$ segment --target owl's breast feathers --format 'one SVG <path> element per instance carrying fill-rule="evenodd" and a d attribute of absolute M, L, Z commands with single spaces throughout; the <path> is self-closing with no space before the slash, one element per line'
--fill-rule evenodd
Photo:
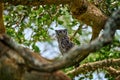
<path fill-rule="evenodd" d="M 69 39 L 68 37 L 63 37 L 65 38 L 60 38 L 62 39 L 58 41 L 61 41 L 59 43 L 59 47 L 62 54 L 63 54 L 69 51 L 74 45 Z"/>

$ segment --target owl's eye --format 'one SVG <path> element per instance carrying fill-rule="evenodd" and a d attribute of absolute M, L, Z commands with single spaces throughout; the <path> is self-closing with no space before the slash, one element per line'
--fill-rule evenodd
<path fill-rule="evenodd" d="M 61 31 L 56 31 L 57 35 L 60 35 L 61 33 Z"/>
<path fill-rule="evenodd" d="M 59 34 L 59 31 L 57 30 L 55 30 L 56 34 Z"/>
<path fill-rule="evenodd" d="M 64 36 L 67 35 L 67 29 L 63 29 L 65 30 L 56 30 L 56 34 L 59 36 L 63 36 L 62 35 Z"/>
<path fill-rule="evenodd" d="M 64 34 L 67 34 L 67 31 L 65 29 Z"/>
<path fill-rule="evenodd" d="M 62 31 L 59 31 L 60 34 Z"/>

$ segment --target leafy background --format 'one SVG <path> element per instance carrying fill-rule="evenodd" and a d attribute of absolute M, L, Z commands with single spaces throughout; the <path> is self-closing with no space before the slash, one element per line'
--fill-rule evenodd
<path fill-rule="evenodd" d="M 60 57 L 61 55 L 58 48 L 58 44 L 55 35 L 55 30 L 57 29 L 61 29 L 66 28 L 68 31 L 69 36 L 76 45 L 81 45 L 85 43 L 89 43 L 89 41 L 91 37 L 91 31 L 92 33 L 91 27 L 86 25 L 86 24 L 79 22 L 74 18 L 72 16 L 68 7 L 68 5 L 62 5 L 62 4 L 58 6 L 54 5 L 50 5 L 30 6 L 24 6 L 22 5 L 14 6 L 6 3 L 5 5 L 4 14 L 4 22 L 7 29 L 7 34 L 14 38 L 18 43 L 33 50 L 37 52 L 40 52 L 41 55 L 45 57 L 50 58 Z M 119 58 L 120 56 L 120 32 L 118 31 L 117 30 L 113 43 L 109 45 L 104 47 L 100 50 L 88 56 L 81 64 L 89 62 L 92 62 L 105 59 L 112 58 Z M 118 9 L 120 5 L 120 1 L 118 0 L 99 0 L 100 3 L 98 4 L 94 2 L 96 0 L 89 0 L 92 2 L 102 11 L 105 15 L 110 16 L 112 12 Z M 98 77 L 96 78 L 99 80 L 107 80 L 107 79 L 112 80 L 114 80 L 114 77 L 109 76 L 107 72 L 103 70 L 98 70 L 93 73 L 94 72 L 88 72 L 88 74 L 85 74 L 79 75 L 79 77 L 75 77 L 76 80 L 78 80 L 81 76 L 80 80 L 87 80 L 91 79 L 96 80 L 95 74 L 96 76 L 96 73 Z M 65 72 L 70 70 L 74 68 L 71 67 L 69 68 L 64 70 Z M 78 32 L 77 33 L 74 37 L 74 35 L 76 31 Z M 104 76 L 103 77 L 101 78 L 100 75 Z M 106 79 L 104 78 L 105 79 L 102 78 L 105 77 L 107 77 Z M 77 29 L 78 29 L 80 30 L 77 31 Z"/>

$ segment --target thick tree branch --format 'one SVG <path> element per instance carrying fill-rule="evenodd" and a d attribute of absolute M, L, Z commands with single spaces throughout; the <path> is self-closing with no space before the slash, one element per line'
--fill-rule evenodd
<path fill-rule="evenodd" d="M 100 49 L 102 47 L 112 42 L 114 35 L 115 32 L 118 27 L 119 25 L 120 27 L 120 10 L 116 11 L 111 17 L 112 18 L 109 18 L 105 26 L 105 29 L 102 36 L 99 38 L 98 38 L 90 43 L 90 44 L 85 45 L 78 47 L 80 46 L 75 47 L 68 52 L 68 54 L 64 55 L 66 56 L 52 63 L 43 64 L 42 62 L 42 64 L 38 61 L 40 60 L 34 59 L 36 58 L 32 56 L 31 51 L 29 51 L 29 50 L 15 44 L 13 40 L 6 36 L 3 36 L 0 40 L 3 43 L 7 45 L 13 49 L 17 52 L 18 52 L 20 56 L 22 56 L 25 60 L 27 62 L 31 64 L 28 64 L 28 68 L 29 67 L 34 70 L 46 72 L 51 72 L 64 68 L 75 65 L 75 64 L 80 62 L 86 58 L 89 54 L 91 52 L 93 52 Z"/>
<path fill-rule="evenodd" d="M 77 19 L 78 19 L 79 22 L 82 22 L 92 27 L 92 40 L 96 38 L 99 34 L 99 32 L 103 29 L 106 22 L 107 18 L 99 9 L 88 1 L 86 0 L 73 0 L 75 1 L 71 2 L 70 7 L 70 11 L 72 12 L 72 16 Z"/>
<path fill-rule="evenodd" d="M 62 4 L 66 4 L 70 3 L 71 0 L 1 0 L 0 2 L 9 3 L 15 5 L 32 5 L 33 6 L 44 5 L 49 4 L 47 5 L 56 4 L 57 5 Z"/>
<path fill-rule="evenodd" d="M 49 79 L 54 80 L 71 80 L 70 78 L 65 75 L 62 71 L 58 71 L 50 73 L 46 72 L 39 72 L 35 70 L 33 70 L 29 67 L 32 65 L 33 66 L 34 64 L 30 64 L 32 63 L 29 63 L 29 59 L 33 59 L 37 64 L 36 64 L 35 65 L 37 65 L 38 63 L 39 61 L 39 64 L 43 64 L 51 63 L 48 60 L 40 56 L 40 55 L 33 52 L 33 54 L 31 51 L 27 50 L 29 53 L 25 53 L 27 54 L 23 56 L 25 57 L 20 56 L 21 53 L 19 53 L 16 51 L 14 50 L 16 49 L 11 48 L 8 46 L 6 45 L 8 44 L 2 44 L 5 43 L 0 41 L 0 79 L 5 80 L 51 80 Z M 26 60 L 25 56 L 26 57 L 28 58 L 26 62 Z"/>

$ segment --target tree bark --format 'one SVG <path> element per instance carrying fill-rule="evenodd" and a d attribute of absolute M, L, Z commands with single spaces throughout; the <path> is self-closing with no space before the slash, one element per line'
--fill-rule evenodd
<path fill-rule="evenodd" d="M 117 76 L 118 74 L 119 76 L 120 72 L 118 73 L 117 73 L 114 71 L 115 72 L 111 71 L 111 73 L 109 69 L 108 71 L 108 67 L 110 67 L 114 66 L 112 67 L 116 66 L 120 66 L 120 59 L 109 59 L 105 60 L 99 61 L 89 63 L 83 64 L 77 68 L 71 71 L 68 71 L 67 74 L 68 76 L 69 74 L 72 79 L 73 77 L 79 75 L 80 73 L 83 74 L 81 73 L 86 74 L 87 72 L 94 71 L 100 69 L 105 69 L 106 70 L 113 75 L 113 74 Z M 118 71 L 118 70 L 117 69 L 117 71 Z"/>
<path fill-rule="evenodd" d="M 4 42 L 0 41 L 0 79 L 3 80 L 72 80 L 61 71 L 56 71 L 51 73 L 47 72 L 41 72 L 36 70 L 32 70 L 29 66 L 30 65 L 24 58 L 20 56 L 18 52 L 11 48 L 10 47 L 10 46 L 5 45 Z M 32 57 L 33 59 L 35 58 L 37 63 L 38 61 L 41 64 L 47 64 L 51 62 L 49 61 L 48 60 L 33 52 L 31 52 Z M 30 54 L 24 53 L 28 55 L 28 56 L 25 57 L 29 57 L 29 55 Z"/>
<path fill-rule="evenodd" d="M 97 7 L 86 0 L 73 0 L 75 1 L 71 2 L 70 7 L 70 11 L 72 12 L 72 16 L 77 19 L 77 20 L 86 24 L 92 27 L 92 40 L 96 38 L 96 36 L 97 38 L 99 34 L 102 29 L 103 29 L 107 19 L 107 15 L 106 17 Z"/>
<path fill-rule="evenodd" d="M 44 5 L 49 5 L 53 4 L 57 5 L 62 4 L 67 4 L 71 2 L 71 0 L 1 0 L 0 2 L 13 4 L 14 5 L 28 5 L 31 6 L 29 5 L 33 6 Z"/>
<path fill-rule="evenodd" d="M 0 35 L 5 33 L 5 28 L 3 18 L 3 12 L 4 4 L 0 2 Z"/>

